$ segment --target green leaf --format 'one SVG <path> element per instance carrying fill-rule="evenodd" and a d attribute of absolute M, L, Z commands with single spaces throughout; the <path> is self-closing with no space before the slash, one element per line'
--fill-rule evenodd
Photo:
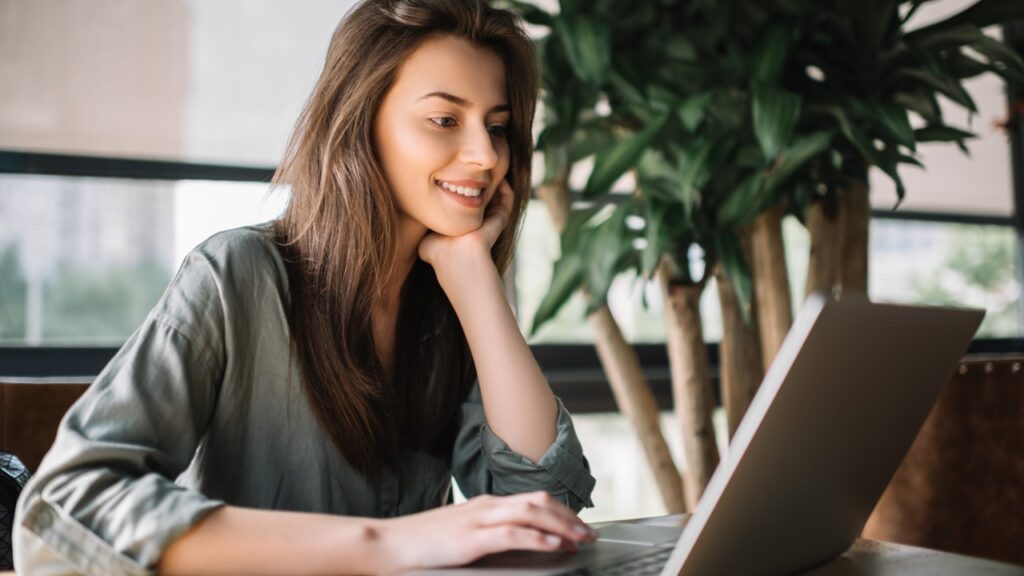
<path fill-rule="evenodd" d="M 608 192 L 613 184 L 617 180 L 637 163 L 644 151 L 665 125 L 666 116 L 660 114 L 640 132 L 630 138 L 621 140 L 598 154 L 595 160 L 593 169 L 583 193 L 584 197 L 589 199 Z"/>
<path fill-rule="evenodd" d="M 949 50 L 958 50 L 963 47 L 970 47 L 983 55 L 992 62 L 1001 62 L 1018 67 L 1024 66 L 1024 62 L 1021 58 L 1011 47 L 996 39 L 986 34 L 975 25 L 966 25 L 938 32 L 918 40 L 914 45 L 920 48 L 932 50 L 940 49 Z"/>
<path fill-rule="evenodd" d="M 758 85 L 753 92 L 752 108 L 754 131 L 766 160 L 771 160 L 775 158 L 783 146 L 787 143 L 799 117 L 802 104 L 802 99 L 798 95 L 782 90 Z"/>
<path fill-rule="evenodd" d="M 706 139 L 699 139 L 690 144 L 679 158 L 680 186 L 678 192 L 679 198 L 682 202 L 686 219 L 690 219 L 696 207 L 698 200 L 698 191 L 708 179 L 710 172 L 709 159 L 714 145 L 713 141 Z"/>
<path fill-rule="evenodd" d="M 1001 62 L 1019 69 L 1024 67 L 1024 61 L 1021 57 L 1014 49 L 1000 41 L 985 34 L 979 30 L 977 39 L 969 44 L 970 47 L 984 56 L 991 62 Z"/>
<path fill-rule="evenodd" d="M 798 139 L 785 149 L 765 178 L 765 191 L 770 194 L 776 191 L 796 172 L 812 159 L 831 148 L 834 132 L 829 130 L 812 133 Z"/>
<path fill-rule="evenodd" d="M 713 177 L 717 177 L 720 184 L 728 182 L 732 174 L 738 143 L 738 136 L 727 131 L 723 134 L 719 133 L 717 138 L 708 138 L 696 139 L 685 148 L 678 156 L 680 179 L 680 187 L 677 193 L 679 199 L 682 203 L 686 220 L 690 222 L 702 201 L 705 190 Z"/>
<path fill-rule="evenodd" d="M 581 127 L 574 136 L 571 148 L 570 160 L 575 163 L 583 159 L 596 154 L 612 145 L 616 140 L 615 136 L 610 130 L 590 129 L 584 129 Z"/>
<path fill-rule="evenodd" d="M 882 131 L 899 144 L 913 150 L 915 149 L 914 132 L 905 109 L 897 105 L 888 103 L 882 104 L 857 100 L 850 100 L 853 107 L 861 114 L 875 121 Z"/>
<path fill-rule="evenodd" d="M 590 222 L 600 211 L 603 207 L 597 206 L 580 209 L 575 209 L 570 212 L 569 216 L 560 236 L 560 242 L 561 256 L 563 257 L 570 253 L 578 253 L 586 244 L 588 232 L 591 230 Z"/>
<path fill-rule="evenodd" d="M 910 111 L 917 112 L 927 123 L 941 123 L 942 118 L 942 114 L 934 95 L 923 90 L 912 92 L 898 92 L 891 97 L 892 102 L 901 106 Z"/>
<path fill-rule="evenodd" d="M 617 207 L 610 217 L 595 228 L 588 238 L 586 250 L 587 257 L 585 265 L 586 283 L 591 300 L 588 306 L 588 314 L 606 301 L 608 291 L 612 282 L 619 271 L 618 265 L 625 252 L 631 249 L 632 234 L 626 225 L 626 218 L 633 210 L 633 202 L 625 202 Z"/>
<path fill-rule="evenodd" d="M 673 202 L 677 200 L 678 191 L 681 185 L 679 172 L 676 166 L 667 160 L 664 151 L 654 148 L 648 148 L 641 157 L 636 166 L 636 174 L 640 195 L 648 199 L 656 199 L 660 201 Z"/>
<path fill-rule="evenodd" d="M 960 129 L 944 125 L 929 125 L 914 131 L 917 142 L 939 142 L 962 141 L 962 140 L 976 138 L 974 133 Z"/>
<path fill-rule="evenodd" d="M 992 70 L 992 66 L 982 63 L 958 50 L 947 53 L 943 61 L 942 65 L 950 75 L 959 80 L 971 78 Z"/>
<path fill-rule="evenodd" d="M 551 283 L 547 292 L 541 302 L 533 319 L 530 331 L 530 335 L 535 335 L 542 326 L 552 319 L 582 283 L 584 276 L 583 258 L 578 254 L 570 253 L 560 258 L 554 265 Z"/>
<path fill-rule="evenodd" d="M 894 209 L 900 205 L 903 201 L 905 196 L 905 187 L 897 169 L 899 161 L 908 159 L 915 160 L 911 157 L 896 153 L 888 152 L 883 154 L 876 160 L 875 165 L 888 175 L 893 182 L 896 188 L 897 198 L 897 202 Z"/>
<path fill-rule="evenodd" d="M 758 39 L 755 48 L 750 51 L 749 70 L 749 76 L 754 83 L 762 83 L 777 84 L 781 82 L 782 71 L 788 54 L 792 36 L 792 27 L 783 23 L 768 27 Z"/>
<path fill-rule="evenodd" d="M 725 274 L 731 284 L 737 299 L 742 318 L 746 324 L 750 325 L 752 321 L 752 297 L 753 289 L 752 274 L 744 256 L 739 238 L 733 233 L 728 230 L 715 234 L 715 243 L 717 256 Z"/>
<path fill-rule="evenodd" d="M 571 211 L 560 237 L 561 255 L 554 265 L 551 283 L 534 317 L 530 330 L 531 335 L 536 333 L 542 325 L 555 316 L 559 310 L 571 296 L 575 290 L 584 284 L 586 252 L 592 231 L 589 224 L 601 207 L 590 207 Z"/>
<path fill-rule="evenodd" d="M 718 211 L 718 225 L 725 228 L 734 228 L 754 219 L 761 210 L 763 203 L 762 193 L 764 177 L 762 172 L 756 172 L 746 177 L 726 199 Z"/>
<path fill-rule="evenodd" d="M 565 14 L 575 14 L 583 10 L 583 9 L 587 4 L 586 0 L 559 0 L 558 2 L 560 9 L 560 13 Z"/>
<path fill-rule="evenodd" d="M 691 132 L 695 132 L 703 120 L 708 106 L 712 99 L 713 94 L 710 92 L 704 92 L 689 97 L 682 102 L 678 109 L 678 116 L 682 124 Z"/>
<path fill-rule="evenodd" d="M 972 112 L 977 112 L 977 108 L 969 93 L 964 89 L 960 81 L 943 74 L 938 74 L 922 69 L 901 69 L 893 75 L 894 79 L 905 79 L 917 82 L 933 89 L 944 95 Z"/>
<path fill-rule="evenodd" d="M 607 25 L 582 15 L 563 14 L 557 17 L 553 28 L 561 43 L 572 68 L 577 78 L 593 87 L 597 87 L 603 84 L 610 64 L 611 48 L 610 33 Z"/>
<path fill-rule="evenodd" d="M 615 70 L 611 70 L 608 76 L 608 83 L 613 92 L 625 102 L 636 105 L 646 105 L 646 101 L 642 93 L 630 82 Z"/>
<path fill-rule="evenodd" d="M 1024 3 L 1012 0 L 980 0 L 965 10 L 945 20 L 909 32 L 904 36 L 908 42 L 912 42 L 944 30 L 957 27 L 966 24 L 971 24 L 979 28 L 983 28 L 996 24 L 1003 24 L 1024 19 Z"/>
<path fill-rule="evenodd" d="M 828 110 L 837 118 L 841 132 L 846 138 L 864 157 L 868 164 L 876 166 L 885 172 L 894 182 L 899 202 L 901 202 L 905 194 L 905 188 L 897 170 L 896 158 L 886 154 L 876 148 L 867 135 L 851 122 L 844 110 L 839 107 L 832 107 Z"/>
<path fill-rule="evenodd" d="M 666 221 L 669 206 L 650 197 L 646 204 L 646 215 L 645 238 L 647 242 L 641 257 L 641 273 L 644 278 L 651 279 L 660 260 L 662 254 L 668 246 L 670 241 L 670 233 Z"/>
<path fill-rule="evenodd" d="M 660 83 L 654 83 L 648 85 L 646 89 L 648 101 L 652 109 L 660 113 L 666 112 L 675 105 L 679 98 L 675 92 L 669 87 Z"/>
<path fill-rule="evenodd" d="M 898 154 L 896 157 L 896 164 L 909 164 L 923 169 L 925 167 L 916 157 L 908 155 L 902 154 Z"/>
<path fill-rule="evenodd" d="M 665 45 L 665 53 L 669 58 L 682 61 L 693 61 L 697 59 L 697 51 L 693 44 L 686 37 L 679 33 L 674 33 L 669 37 L 668 41 Z"/>

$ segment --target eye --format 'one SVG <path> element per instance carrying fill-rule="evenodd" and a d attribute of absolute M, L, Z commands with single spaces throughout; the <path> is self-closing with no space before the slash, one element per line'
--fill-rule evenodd
<path fill-rule="evenodd" d="M 499 124 L 488 126 L 488 130 L 492 136 L 501 138 L 507 136 L 507 126 Z"/>
<path fill-rule="evenodd" d="M 429 121 L 433 124 L 441 128 L 454 128 L 457 124 L 456 120 L 453 117 L 448 116 L 444 117 L 440 117 L 430 118 Z"/>

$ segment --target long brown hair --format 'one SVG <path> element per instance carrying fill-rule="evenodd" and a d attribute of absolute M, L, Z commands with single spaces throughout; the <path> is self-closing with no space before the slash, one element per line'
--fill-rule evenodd
<path fill-rule="evenodd" d="M 367 0 L 358 4 L 341 22 L 332 36 L 323 71 L 302 113 L 273 183 L 291 187 L 291 201 L 274 229 L 287 265 L 290 286 L 289 325 L 293 349 L 314 413 L 342 455 L 360 472 L 375 477 L 382 465 L 395 469 L 402 449 L 421 449 L 444 456 L 450 453 L 457 410 L 474 382 L 475 368 L 460 324 L 431 267 L 418 259 L 402 287 L 394 347 L 394 380 L 388 381 L 374 345 L 370 314 L 396 268 L 398 209 L 372 142 L 375 117 L 404 60 L 428 37 L 456 36 L 493 50 L 503 58 L 511 116 L 507 132 L 510 149 L 509 182 L 517 193 L 508 226 L 493 246 L 492 256 L 500 272 L 509 265 L 529 189 L 532 146 L 531 128 L 538 89 L 538 74 L 532 45 L 515 14 L 491 7 L 483 0 Z"/>

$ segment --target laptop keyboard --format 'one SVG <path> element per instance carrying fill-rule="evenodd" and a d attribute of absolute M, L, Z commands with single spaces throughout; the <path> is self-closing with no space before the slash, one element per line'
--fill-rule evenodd
<path fill-rule="evenodd" d="M 660 574 L 661 570 L 667 562 L 674 548 L 670 547 L 657 547 L 646 549 L 638 553 L 618 558 L 603 565 L 590 566 L 559 573 L 560 576 L 593 576 L 597 575 L 604 576 L 643 576 Z"/>

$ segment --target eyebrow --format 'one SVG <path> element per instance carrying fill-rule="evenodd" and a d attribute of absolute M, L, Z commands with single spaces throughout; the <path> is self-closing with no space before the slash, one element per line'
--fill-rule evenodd
<path fill-rule="evenodd" d="M 417 99 L 417 101 L 424 100 L 433 97 L 441 98 L 458 106 L 464 108 L 468 107 L 472 104 L 467 99 L 442 91 L 435 91 L 424 95 Z M 507 112 L 511 110 L 510 106 L 506 104 L 495 105 L 488 113 L 503 112 Z"/>

